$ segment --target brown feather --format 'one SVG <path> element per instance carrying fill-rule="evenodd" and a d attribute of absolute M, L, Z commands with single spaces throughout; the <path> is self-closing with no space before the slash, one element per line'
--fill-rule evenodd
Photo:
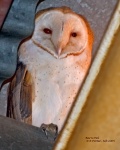
<path fill-rule="evenodd" d="M 10 84 L 8 94 L 8 103 L 7 116 L 13 118 L 17 120 L 31 124 L 32 122 L 32 115 L 31 117 L 32 111 L 32 102 L 34 98 L 34 85 L 33 83 L 31 74 L 27 71 L 26 66 L 21 63 L 18 68 Z"/>
<path fill-rule="evenodd" d="M 20 103 L 21 117 L 24 118 L 29 117 L 31 114 L 32 110 L 32 106 L 33 96 L 34 98 L 33 94 L 34 96 L 33 92 L 34 94 L 33 90 L 33 86 L 32 77 L 31 75 L 27 70 L 23 81 L 21 87 L 20 98 L 21 96 L 20 100 L 21 99 Z"/>

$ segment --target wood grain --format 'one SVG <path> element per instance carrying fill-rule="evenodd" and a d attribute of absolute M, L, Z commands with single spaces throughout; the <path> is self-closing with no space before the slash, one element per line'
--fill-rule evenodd
<path fill-rule="evenodd" d="M 94 83 L 90 93 L 87 99 L 87 102 L 79 118 L 75 128 L 74 133 L 71 137 L 67 145 L 67 146 L 66 150 L 79 150 L 77 149 L 86 150 L 119 150 L 120 148 L 119 146 L 120 142 L 120 89 L 120 57 L 119 59 L 120 53 L 120 41 L 119 43 L 120 35 L 120 28 L 107 55 L 96 80 Z M 96 137 L 97 139 L 94 138 Z"/>

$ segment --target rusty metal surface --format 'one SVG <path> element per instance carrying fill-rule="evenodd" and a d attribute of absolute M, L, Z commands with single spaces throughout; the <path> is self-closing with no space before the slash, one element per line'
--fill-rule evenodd
<path fill-rule="evenodd" d="M 39 0 L 14 0 L 11 7 L 9 12 L 4 23 L 0 32 L 0 76 L 1 80 L 3 80 L 7 79 L 13 75 L 15 71 L 17 62 L 17 50 L 19 45 L 21 41 L 32 34 L 34 27 L 34 18 L 35 14 L 36 6 Z"/>
<path fill-rule="evenodd" d="M 0 29 L 2 25 L 6 15 L 12 2 L 12 0 L 0 0 Z"/>

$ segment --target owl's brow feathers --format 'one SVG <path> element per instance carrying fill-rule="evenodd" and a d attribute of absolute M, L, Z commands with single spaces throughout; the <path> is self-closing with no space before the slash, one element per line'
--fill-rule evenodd
<path fill-rule="evenodd" d="M 38 11 L 36 14 L 36 21 L 38 17 L 42 14 L 46 12 L 56 10 L 57 9 L 59 11 L 65 13 L 63 14 L 69 13 L 73 13 L 71 14 L 78 15 L 72 11 L 69 7 L 64 6 L 62 7 L 52 7 Z"/>

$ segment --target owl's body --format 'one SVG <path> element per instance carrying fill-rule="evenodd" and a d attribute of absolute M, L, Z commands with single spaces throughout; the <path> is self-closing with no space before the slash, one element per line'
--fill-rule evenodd
<path fill-rule="evenodd" d="M 19 61 L 23 63 L 28 71 L 31 75 L 32 81 L 34 88 L 34 95 L 32 99 L 32 110 L 31 114 L 32 120 L 31 124 L 40 127 L 42 123 L 48 124 L 53 123 L 57 125 L 60 132 L 67 117 L 71 107 L 76 97 L 87 71 L 90 64 L 91 59 L 91 55 L 92 41 L 90 35 L 89 36 L 90 30 L 84 21 L 83 18 L 79 17 L 69 9 L 65 7 L 46 11 L 40 12 L 36 18 L 35 30 L 32 37 L 24 42 L 20 47 L 19 52 Z"/>
<path fill-rule="evenodd" d="M 20 58 L 20 62 L 21 61 L 25 64 L 26 64 L 27 68 L 31 73 L 33 77 L 33 80 L 35 84 L 35 98 L 32 107 L 32 124 L 39 127 L 43 123 L 47 124 L 52 123 L 57 124 L 60 130 L 62 126 L 70 109 L 71 106 L 75 99 L 76 95 L 79 90 L 81 84 L 85 75 L 90 61 L 87 57 L 88 54 L 84 53 L 80 55 L 75 55 L 77 56 L 71 55 L 62 59 L 57 59 L 53 57 L 53 56 L 42 49 L 38 47 L 30 40 L 24 44 L 26 51 L 24 54 L 24 57 Z M 84 61 L 84 66 L 83 64 Z"/>

